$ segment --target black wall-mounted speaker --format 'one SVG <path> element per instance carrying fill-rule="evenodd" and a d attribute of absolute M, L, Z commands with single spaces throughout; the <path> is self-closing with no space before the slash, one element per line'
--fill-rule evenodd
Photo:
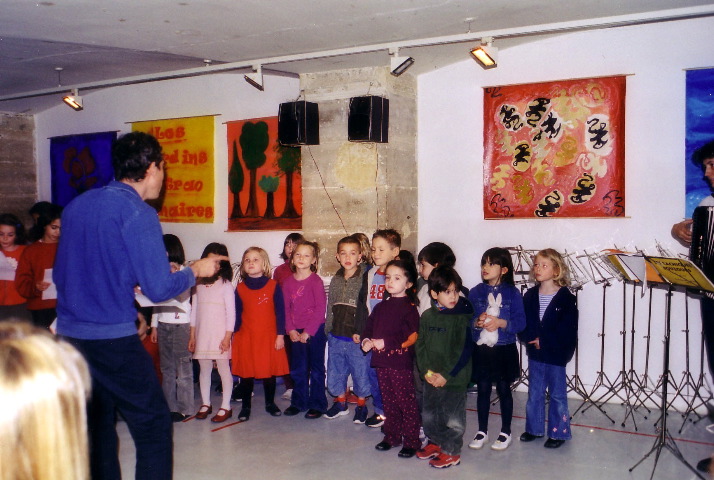
<path fill-rule="evenodd" d="M 305 101 L 298 101 L 294 102 L 281 103 L 279 107 L 278 126 L 278 140 L 283 145 L 319 145 L 319 121 L 318 104 Z"/>
<path fill-rule="evenodd" d="M 348 141 L 363 142 L 388 143 L 389 108 L 389 99 L 377 96 L 361 96 L 350 98 L 348 122 Z"/>

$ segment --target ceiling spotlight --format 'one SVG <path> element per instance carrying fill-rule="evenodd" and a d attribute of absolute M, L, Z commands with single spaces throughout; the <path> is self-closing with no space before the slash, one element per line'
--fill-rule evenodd
<path fill-rule="evenodd" d="M 263 79 L 262 70 L 262 65 L 257 65 L 252 67 L 253 73 L 249 73 L 244 75 L 244 80 L 255 88 L 261 91 L 264 91 Z"/>
<path fill-rule="evenodd" d="M 398 54 L 398 48 L 394 48 L 389 51 L 391 56 L 390 65 L 391 74 L 394 76 L 399 76 L 404 73 L 407 69 L 411 67 L 415 61 L 412 57 L 400 57 Z"/>
<path fill-rule="evenodd" d="M 498 49 L 492 46 L 493 41 L 493 37 L 485 37 L 481 39 L 481 45 L 472 49 L 470 52 L 474 59 L 479 63 L 482 68 L 487 69 L 495 68 L 497 65 L 497 59 Z"/>
<path fill-rule="evenodd" d="M 82 99 L 78 94 L 78 89 L 74 88 L 69 95 L 64 96 L 63 99 L 64 103 L 65 103 L 76 111 L 80 111 L 83 110 L 83 106 Z"/>

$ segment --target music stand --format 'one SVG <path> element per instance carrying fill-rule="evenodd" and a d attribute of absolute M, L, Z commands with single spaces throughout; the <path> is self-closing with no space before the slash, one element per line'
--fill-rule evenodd
<path fill-rule="evenodd" d="M 656 257 L 645 257 L 646 261 L 657 271 L 667 286 L 665 314 L 664 348 L 663 357 L 663 372 L 661 384 L 662 392 L 661 413 L 659 422 L 659 433 L 650 451 L 633 466 L 629 469 L 630 473 L 653 453 L 655 453 L 655 461 L 650 479 L 653 478 L 662 450 L 667 449 L 676 458 L 694 473 L 699 479 L 705 479 L 693 466 L 688 463 L 677 446 L 675 440 L 669 432 L 667 426 L 667 415 L 670 360 L 671 308 L 672 293 L 676 285 L 714 292 L 714 285 L 710 282 L 699 268 L 690 261 L 676 258 Z"/>

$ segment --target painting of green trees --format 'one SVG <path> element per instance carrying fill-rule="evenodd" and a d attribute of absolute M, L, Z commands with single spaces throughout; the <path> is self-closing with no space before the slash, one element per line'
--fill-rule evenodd
<path fill-rule="evenodd" d="M 229 231 L 280 230 L 298 230 L 302 229 L 301 152 L 300 147 L 286 147 L 279 144 L 277 138 L 277 117 L 264 118 L 227 122 L 227 141 L 229 162 L 227 175 L 228 189 L 228 215 Z"/>

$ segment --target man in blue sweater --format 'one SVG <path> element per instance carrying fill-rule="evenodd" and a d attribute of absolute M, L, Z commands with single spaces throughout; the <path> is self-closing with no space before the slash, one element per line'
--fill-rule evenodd
<path fill-rule="evenodd" d="M 116 180 L 105 187 L 85 192 L 67 205 L 62 218 L 63 236 L 59 246 L 54 267 L 54 281 L 57 287 L 57 331 L 85 355 L 93 379 L 92 396 L 89 408 L 90 460 L 93 479 L 121 479 L 115 422 L 117 410 L 124 417 L 136 444 L 136 479 L 172 479 L 172 424 L 168 408 L 149 356 L 140 342 L 136 328 L 137 312 L 134 306 L 134 287 L 140 286 L 143 293 L 155 302 L 167 300 L 194 286 L 196 277 L 214 275 L 218 269 L 218 258 L 199 260 L 186 269 L 171 274 L 157 212 L 144 201 L 159 198 L 164 178 L 164 163 L 158 141 L 148 134 L 133 132 L 118 138 L 112 149 L 112 160 Z"/>

